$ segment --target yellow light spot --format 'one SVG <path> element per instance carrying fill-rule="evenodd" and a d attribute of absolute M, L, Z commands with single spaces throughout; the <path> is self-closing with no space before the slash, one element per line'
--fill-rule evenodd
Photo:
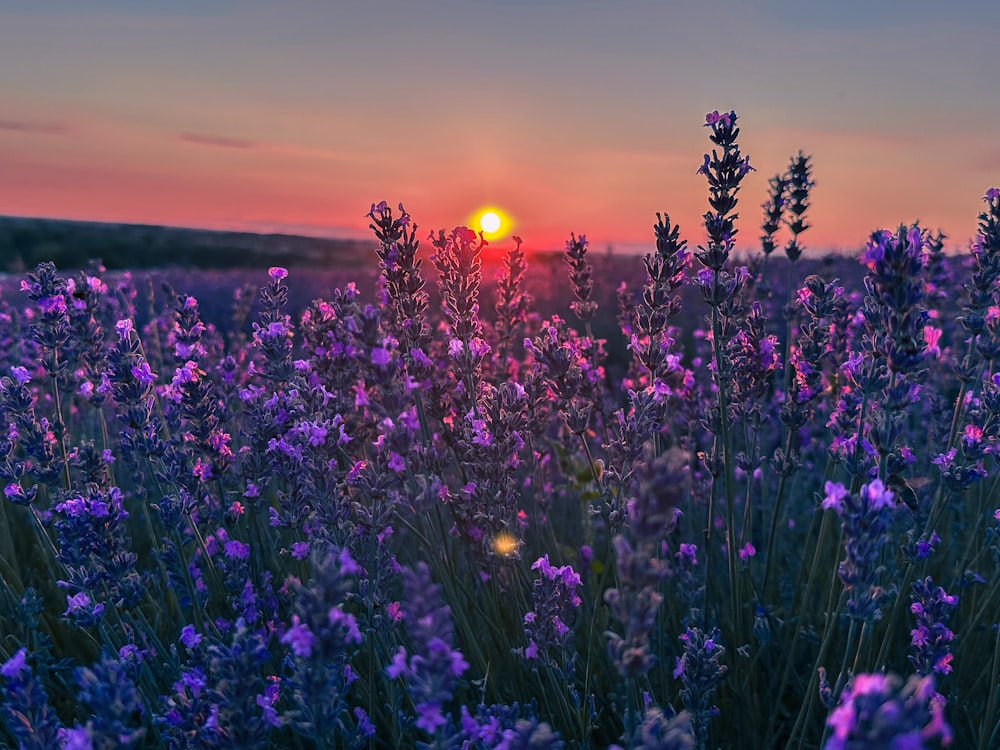
<path fill-rule="evenodd" d="M 480 217 L 480 225 L 484 233 L 494 233 L 498 231 L 502 223 L 500 218 L 496 212 L 492 211 L 488 211 Z"/>
<path fill-rule="evenodd" d="M 469 226 L 482 233 L 484 239 L 490 242 L 509 238 L 514 228 L 514 222 L 508 214 L 496 206 L 488 206 L 480 209 L 471 216 Z"/>
<path fill-rule="evenodd" d="M 508 532 L 501 532 L 493 538 L 492 546 L 494 551 L 497 555 L 506 557 L 515 554 L 520 546 L 520 540 Z"/>

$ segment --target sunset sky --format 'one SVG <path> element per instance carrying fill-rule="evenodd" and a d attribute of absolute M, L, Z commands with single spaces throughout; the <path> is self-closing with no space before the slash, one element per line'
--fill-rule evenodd
<path fill-rule="evenodd" d="M 255 0 L 0 0 L 0 214 L 365 237 L 371 201 L 403 202 L 423 231 L 464 224 L 486 204 L 508 211 L 529 248 L 559 247 L 571 231 L 588 235 L 596 248 L 648 246 L 656 210 L 668 212 L 692 245 L 704 240 L 701 216 L 707 209 L 705 179 L 695 173 L 709 144 L 703 118 L 707 111 L 736 109 L 743 129 L 741 144 L 755 168 L 741 194 L 741 246 L 756 245 L 767 180 L 800 149 L 814 157 L 816 186 L 807 248 L 858 248 L 873 229 L 915 221 L 944 230 L 959 248 L 973 235 L 983 192 L 1000 181 L 1000 83 L 997 59 L 1000 2 L 920 0 L 756 1 L 415 0 L 259 2 Z"/>

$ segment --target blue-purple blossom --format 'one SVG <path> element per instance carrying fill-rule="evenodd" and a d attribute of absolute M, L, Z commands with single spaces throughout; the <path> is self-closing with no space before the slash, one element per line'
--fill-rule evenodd
<path fill-rule="evenodd" d="M 293 615 L 292 620 L 292 624 L 281 638 L 281 642 L 289 646 L 295 656 L 307 659 L 311 657 L 313 648 L 316 643 L 316 636 L 310 631 L 308 627 L 300 622 L 298 615 Z"/>
<path fill-rule="evenodd" d="M 665 710 L 653 704 L 646 708 L 641 721 L 623 747 L 611 746 L 620 750 L 694 750 L 698 746 L 693 732 L 690 714 L 686 711 L 676 713 L 671 709 Z"/>
<path fill-rule="evenodd" d="M 403 617 L 413 645 L 412 653 L 402 646 L 397 649 L 385 674 L 391 679 L 402 678 L 409 691 L 416 709 L 416 726 L 431 734 L 448 721 L 444 713 L 444 705 L 450 701 L 460 678 L 470 666 L 462 653 L 452 646 L 453 626 L 449 607 L 441 600 L 440 587 L 431 581 L 429 570 L 424 562 L 412 569 L 403 569 L 406 597 L 402 603 Z"/>
<path fill-rule="evenodd" d="M 193 625 L 187 625 L 182 628 L 181 635 L 181 641 L 188 649 L 195 649 L 202 640 L 201 634 L 197 633 Z"/>
<path fill-rule="evenodd" d="M 913 675 L 904 685 L 898 676 L 890 674 L 863 674 L 857 674 L 843 691 L 836 706 L 826 720 L 832 734 L 824 746 L 824 750 L 880 750 L 884 748 L 914 750 L 935 747 L 934 740 L 946 745 L 952 741 L 952 732 L 944 716 L 945 699 L 935 691 L 933 678 Z"/>
<path fill-rule="evenodd" d="M 877 479 L 862 486 L 857 494 L 848 493 L 840 484 L 827 483 L 824 507 L 834 509 L 842 519 L 844 555 L 839 567 L 839 575 L 848 593 L 847 611 L 850 616 L 862 620 L 876 617 L 889 593 L 879 583 L 882 571 L 878 564 L 880 554 L 888 538 L 889 525 L 896 507 L 895 494 Z"/>
<path fill-rule="evenodd" d="M 69 618 L 79 625 L 85 627 L 95 625 L 104 613 L 105 607 L 104 603 L 95 603 L 87 592 L 83 591 L 76 594 L 66 596 L 67 608 L 63 615 Z"/>
<path fill-rule="evenodd" d="M 685 632 L 679 636 L 684 651 L 676 660 L 673 676 L 682 682 L 681 697 L 684 707 L 690 716 L 693 732 L 702 748 L 708 740 L 709 722 L 719 714 L 719 708 L 712 703 L 715 691 L 728 670 L 723 661 L 727 650 L 720 642 L 721 634 L 717 628 L 708 633 L 697 627 L 688 626 Z"/>
<path fill-rule="evenodd" d="M 567 680 L 571 678 L 574 664 L 571 646 L 576 611 L 583 602 L 576 590 L 583 585 L 580 576 L 570 565 L 555 567 L 550 562 L 547 554 L 536 560 L 530 567 L 540 575 L 535 581 L 532 593 L 533 608 L 523 617 L 524 631 L 529 643 L 524 652 L 525 658 L 532 662 L 538 662 L 561 670 Z"/>
<path fill-rule="evenodd" d="M 21 648 L 0 666 L 0 720 L 10 731 L 22 750 L 48 750 L 59 746 L 57 741 L 62 725 L 49 703 L 45 689 L 27 662 L 27 649 Z"/>
<path fill-rule="evenodd" d="M 911 639 L 909 659 L 919 675 L 926 676 L 934 674 L 943 675 L 951 673 L 953 656 L 951 646 L 956 634 L 947 626 L 951 614 L 958 604 L 958 597 L 947 594 L 944 589 L 934 584 L 933 579 L 929 576 L 922 580 L 915 581 L 912 586 L 910 610 L 914 618 L 916 626 L 911 632 Z"/>

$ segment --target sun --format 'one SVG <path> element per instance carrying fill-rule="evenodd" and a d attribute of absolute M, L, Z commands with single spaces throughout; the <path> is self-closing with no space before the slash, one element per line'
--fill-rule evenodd
<path fill-rule="evenodd" d="M 494 233 L 498 231 L 502 223 L 501 219 L 497 213 L 493 211 L 489 211 L 480 216 L 480 228 L 486 233 Z"/>
<path fill-rule="evenodd" d="M 480 208 L 471 218 L 470 226 L 476 231 L 482 233 L 484 240 L 493 241 L 510 236 L 514 225 L 510 216 L 501 209 L 494 206 Z"/>

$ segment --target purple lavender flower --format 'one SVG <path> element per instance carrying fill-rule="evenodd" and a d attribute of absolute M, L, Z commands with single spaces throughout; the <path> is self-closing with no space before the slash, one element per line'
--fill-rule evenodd
<path fill-rule="evenodd" d="M 113 747 L 127 749 L 139 747 L 146 734 L 146 728 L 138 725 L 144 708 L 134 680 L 126 663 L 106 652 L 89 668 L 80 668 L 75 672 L 80 689 L 80 700 L 89 708 L 93 715 L 84 727 L 78 727 L 68 733 L 76 732 L 78 737 L 84 736 L 98 748 Z"/>
<path fill-rule="evenodd" d="M 350 668 L 350 661 L 362 640 L 355 617 L 345 609 L 346 600 L 354 586 L 353 577 L 359 572 L 356 564 L 347 552 L 327 549 L 324 554 L 314 553 L 312 559 L 316 572 L 308 585 L 295 584 L 295 613 L 280 640 L 292 651 L 289 660 L 290 675 L 283 681 L 283 691 L 289 707 L 288 724 L 296 734 L 329 743 L 348 714 L 348 694 L 356 676 Z"/>
<path fill-rule="evenodd" d="M 719 641 L 721 634 L 717 628 L 708 634 L 698 627 L 689 626 L 679 639 L 683 645 L 683 654 L 677 658 L 673 676 L 682 682 L 681 698 L 684 706 L 691 718 L 692 730 L 700 748 L 704 748 L 708 741 L 709 721 L 719 715 L 719 708 L 712 704 L 712 697 L 728 668 L 722 663 L 726 650 Z"/>
<path fill-rule="evenodd" d="M 559 735 L 546 722 L 538 722 L 526 719 L 521 719 L 516 722 L 514 727 L 503 731 L 501 741 L 495 746 L 497 750 L 562 750 L 565 746 Z"/>
<path fill-rule="evenodd" d="M 60 746 L 61 750 L 94 750 L 93 737 L 93 732 L 89 726 L 78 726 L 72 729 L 62 729 L 59 733 Z"/>
<path fill-rule="evenodd" d="M 11 368 L 11 376 L 17 384 L 23 386 L 28 384 L 31 380 L 31 375 L 25 367 L 21 366 L 18 366 Z"/>
<path fill-rule="evenodd" d="M 190 625 L 186 625 L 182 628 L 181 637 L 181 643 L 189 649 L 194 649 L 202 642 L 202 635 L 196 632 L 194 626 Z"/>
<path fill-rule="evenodd" d="M 762 225 L 761 247 L 765 257 L 765 264 L 770 255 L 776 248 L 774 237 L 781 227 L 781 220 L 786 210 L 787 204 L 787 192 L 789 185 L 789 179 L 786 173 L 773 176 L 769 181 L 769 199 L 761 206 L 764 210 L 764 219 Z"/>
<path fill-rule="evenodd" d="M 610 630 L 605 633 L 610 654 L 617 670 L 622 676 L 633 677 L 643 676 L 656 664 L 656 657 L 651 648 L 650 637 L 653 631 L 657 613 L 663 601 L 663 597 L 658 590 L 659 584 L 667 574 L 667 566 L 651 551 L 655 548 L 653 543 L 647 541 L 634 548 L 624 535 L 617 535 L 614 540 L 620 586 L 605 591 L 604 596 L 614 618 L 624 624 L 624 636 Z"/>
<path fill-rule="evenodd" d="M 293 614 L 291 627 L 289 627 L 281 638 L 281 642 L 289 647 L 295 656 L 300 658 L 309 659 L 312 655 L 313 649 L 317 641 L 316 636 L 309 630 L 308 626 L 301 623 L 298 616 Z"/>
<path fill-rule="evenodd" d="M 589 243 L 582 233 L 578 238 L 572 233 L 570 239 L 566 242 L 564 260 L 570 269 L 570 277 L 571 288 L 576 299 L 570 305 L 571 309 L 582 322 L 587 323 L 593 319 L 598 307 L 597 302 L 592 299 L 593 283 L 593 266 L 585 259 Z"/>
<path fill-rule="evenodd" d="M 402 646 L 398 648 L 385 672 L 390 679 L 402 678 L 412 698 L 416 711 L 416 726 L 432 735 L 449 720 L 445 713 L 445 704 L 450 701 L 460 678 L 469 667 L 462 653 L 453 647 L 453 628 L 450 609 L 442 600 L 439 586 L 432 582 L 427 564 L 421 562 L 414 569 L 403 569 L 405 597 L 402 603 L 402 612 L 412 644 L 412 653 Z"/>
<path fill-rule="evenodd" d="M 27 649 L 21 648 L 0 667 L 0 716 L 18 743 L 18 747 L 24 750 L 48 750 L 60 746 L 57 739 L 62 726 L 57 716 L 49 704 L 46 692 L 42 684 L 35 676 L 27 661 Z"/>
<path fill-rule="evenodd" d="M 131 549 L 131 541 L 126 534 L 126 524 L 130 514 L 124 509 L 122 492 L 116 487 L 111 487 L 106 492 L 91 484 L 86 495 L 70 495 L 54 508 L 61 515 L 55 524 L 58 534 L 58 559 L 70 572 L 68 586 L 83 589 L 72 598 L 74 603 L 67 609 L 67 615 L 77 619 L 86 611 L 97 617 L 104 604 L 91 605 L 90 597 L 100 591 L 107 596 L 107 602 L 119 608 L 129 608 L 137 604 L 146 591 L 135 567 L 138 556 Z"/>
<path fill-rule="evenodd" d="M 386 293 L 390 307 L 389 330 L 402 343 L 401 350 L 406 359 L 406 365 L 412 374 L 422 380 L 429 374 L 425 353 L 431 338 L 427 314 L 428 296 L 424 289 L 425 283 L 421 275 L 423 259 L 418 257 L 419 242 L 416 238 L 417 226 L 412 223 L 402 204 L 399 204 L 400 215 L 395 218 L 386 201 L 373 204 L 368 215 L 372 220 L 371 227 L 380 243 L 377 253 Z"/>
<path fill-rule="evenodd" d="M 877 565 L 882 549 L 888 538 L 888 529 L 896 504 L 893 492 L 885 487 L 881 480 L 863 485 L 857 494 L 850 493 L 839 483 L 827 483 L 823 507 L 835 510 L 843 522 L 843 539 L 845 554 L 839 568 L 839 575 L 848 593 L 847 608 L 848 616 L 864 621 L 876 617 L 889 593 L 879 585 L 882 569 Z"/>
<path fill-rule="evenodd" d="M 866 356 L 854 380 L 867 397 L 877 399 L 878 410 L 872 415 L 862 414 L 862 431 L 878 454 L 878 474 L 884 481 L 892 483 L 905 467 L 897 451 L 904 411 L 916 401 L 917 390 L 913 386 L 922 374 L 920 368 L 925 358 L 927 346 L 923 331 L 928 315 L 921 305 L 923 298 L 922 268 L 924 235 L 918 226 L 908 228 L 901 226 L 895 235 L 887 231 L 875 232 L 867 246 L 865 257 L 869 272 L 865 279 L 866 294 L 862 310 L 866 328 L 863 345 Z M 855 457 L 861 457 L 861 447 L 855 446 Z"/>
<path fill-rule="evenodd" d="M 157 721 L 168 747 L 183 748 L 210 747 L 261 750 L 271 746 L 271 730 L 283 724 L 284 718 L 275 708 L 283 681 L 271 673 L 271 635 L 263 631 L 252 630 L 240 619 L 235 622 L 219 621 L 216 625 L 223 625 L 220 636 L 206 636 L 204 641 L 181 665 L 180 677 L 174 684 L 171 693 L 164 698 L 162 712 Z"/>
<path fill-rule="evenodd" d="M 711 155 L 705 154 L 703 164 L 698 172 L 707 178 L 710 194 L 709 203 L 713 210 L 705 215 L 705 222 L 709 237 L 709 244 L 694 254 L 706 268 L 716 272 L 722 270 L 729 258 L 737 231 L 733 223 L 737 216 L 734 212 L 737 202 L 736 197 L 743 179 L 752 168 L 749 163 L 749 158 L 742 155 L 736 141 L 740 131 L 736 124 L 737 116 L 735 112 L 720 115 L 717 111 L 707 114 L 705 126 L 713 130 L 709 139 L 723 150 L 721 156 L 714 148 Z"/>
<path fill-rule="evenodd" d="M 513 349 L 527 321 L 528 314 L 534 299 L 525 289 L 525 276 L 527 269 L 524 252 L 520 247 L 522 242 L 519 237 L 513 236 L 515 247 L 509 250 L 504 258 L 503 265 L 498 275 L 495 309 L 497 322 L 495 327 L 498 346 L 496 361 L 498 379 L 512 374 L 517 364 L 513 356 Z"/>
<path fill-rule="evenodd" d="M 786 256 L 793 263 L 801 256 L 802 250 L 799 241 L 799 237 L 809 226 L 804 219 L 804 215 L 809 206 L 808 199 L 811 191 L 815 184 L 811 176 L 811 170 L 810 157 L 805 155 L 800 151 L 797 156 L 792 158 L 787 171 L 788 179 L 788 194 L 789 198 L 787 206 L 788 217 L 786 222 L 791 234 L 791 238 L 785 248 Z"/>
<path fill-rule="evenodd" d="M 910 654 L 909 659 L 919 675 L 926 677 L 933 674 L 946 675 L 952 671 L 952 659 L 951 644 L 955 636 L 954 632 L 948 627 L 948 621 L 952 612 L 958 604 L 958 597 L 949 595 L 928 576 L 922 580 L 915 581 L 912 585 L 911 603 L 910 610 L 916 622 L 916 626 L 911 632 Z"/>
<path fill-rule="evenodd" d="M 582 586 L 581 576 L 568 565 L 558 567 L 551 565 L 547 554 L 535 560 L 531 567 L 539 573 L 532 592 L 533 608 L 524 617 L 524 630 L 530 644 L 524 651 L 524 657 L 530 661 L 537 661 L 560 670 L 567 681 L 572 679 L 575 655 L 571 647 L 574 635 L 572 628 L 577 610 L 583 603 L 576 589 Z"/>
<path fill-rule="evenodd" d="M 693 733 L 690 714 L 686 711 L 675 713 L 672 709 L 667 711 L 657 706 L 648 706 L 640 722 L 622 750 L 695 750 L 697 744 Z"/>
<path fill-rule="evenodd" d="M 264 359 L 264 375 L 274 383 L 286 382 L 290 379 L 294 370 L 291 358 L 293 346 L 293 329 L 289 316 L 281 312 L 288 301 L 288 289 L 284 282 L 288 272 L 282 268 L 273 268 L 269 273 L 270 281 L 262 288 L 260 296 L 263 306 L 259 319 L 253 323 L 253 344 Z"/>
<path fill-rule="evenodd" d="M 100 620 L 105 610 L 105 605 L 101 603 L 95 603 L 87 592 L 83 591 L 76 594 L 66 596 L 67 610 L 62 614 L 81 627 L 90 627 L 96 625 Z"/>
<path fill-rule="evenodd" d="M 832 733 L 823 750 L 874 750 L 884 748 L 904 748 L 916 750 L 933 747 L 932 742 L 936 740 L 949 745 L 953 735 L 944 715 L 944 698 L 935 691 L 933 678 L 913 675 L 904 686 L 899 677 L 891 674 L 858 674 L 842 692 L 837 706 L 831 712 L 826 722 Z"/>

